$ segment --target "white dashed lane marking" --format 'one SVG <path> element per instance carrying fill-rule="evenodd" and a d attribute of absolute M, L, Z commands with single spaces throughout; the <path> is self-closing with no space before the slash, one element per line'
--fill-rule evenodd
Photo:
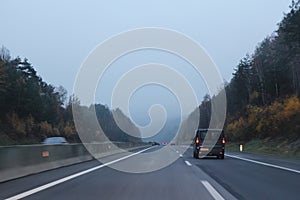
<path fill-rule="evenodd" d="M 201 182 L 207 190 L 215 200 L 224 200 L 224 199 L 215 189 L 208 181 L 203 180 L 202 182 L 201 180 Z"/>
<path fill-rule="evenodd" d="M 189 161 L 185 161 L 185 162 L 188 166 L 192 166 L 192 165 Z"/>

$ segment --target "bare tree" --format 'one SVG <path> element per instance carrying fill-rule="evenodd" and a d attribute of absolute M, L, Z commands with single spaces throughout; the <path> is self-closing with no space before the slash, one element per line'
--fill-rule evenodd
<path fill-rule="evenodd" d="M 11 59 L 9 50 L 5 47 L 3 45 L 0 49 L 0 59 L 6 62 L 7 62 Z"/>

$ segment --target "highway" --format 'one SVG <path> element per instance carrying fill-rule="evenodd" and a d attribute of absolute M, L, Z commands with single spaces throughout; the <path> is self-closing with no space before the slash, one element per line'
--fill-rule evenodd
<path fill-rule="evenodd" d="M 108 200 L 113 199 L 141 199 L 145 200 L 156 199 L 188 200 L 201 199 L 293 199 L 299 199 L 300 177 L 300 160 L 294 160 L 227 152 L 224 160 L 212 158 L 196 159 L 192 158 L 192 148 L 183 153 L 183 147 L 174 145 L 176 146 L 156 146 L 141 150 L 137 150 L 135 154 L 130 156 L 116 155 L 108 157 L 106 162 L 101 163 L 97 160 L 89 161 L 36 174 L 4 182 L 0 184 L 0 199 L 19 199 L 19 198 L 30 199 L 102 199 Z M 149 157 L 143 156 L 147 152 L 156 151 L 160 148 L 167 148 L 170 156 L 179 157 L 174 163 L 164 168 L 157 171 L 146 173 L 125 173 L 112 168 L 114 165 L 121 164 L 128 167 L 133 164 L 150 169 L 156 162 L 160 162 L 165 158 L 158 156 Z"/>

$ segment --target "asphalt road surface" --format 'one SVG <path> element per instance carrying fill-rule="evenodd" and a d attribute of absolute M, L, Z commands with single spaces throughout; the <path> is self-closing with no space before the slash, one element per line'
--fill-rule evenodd
<path fill-rule="evenodd" d="M 300 199 L 299 191 L 300 185 L 300 161 L 261 156 L 233 153 L 227 153 L 224 160 L 212 158 L 196 159 L 192 158 L 192 149 L 188 149 L 185 153 L 182 146 L 164 146 L 167 152 L 168 157 L 177 157 L 178 159 L 170 165 L 157 171 L 145 173 L 128 173 L 116 170 L 112 166 L 121 164 L 129 169 L 130 166 L 137 165 L 143 168 L 151 170 L 159 162 L 163 162 L 165 158 L 166 154 L 147 157 L 145 153 L 156 151 L 163 146 L 157 146 L 138 151 L 132 155 L 116 155 L 108 157 L 106 161 L 101 163 L 95 160 L 44 172 L 1 183 L 0 184 L 0 199 L 68 199 L 106 199 L 104 200 L 116 199 L 120 200 L 127 199 L 133 200 L 168 199 L 176 200 L 215 199 Z"/>

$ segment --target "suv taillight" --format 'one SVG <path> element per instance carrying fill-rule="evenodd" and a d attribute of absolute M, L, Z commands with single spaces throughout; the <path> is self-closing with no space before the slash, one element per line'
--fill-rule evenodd
<path fill-rule="evenodd" d="M 222 144 L 225 144 L 226 142 L 224 137 L 222 140 Z"/>

